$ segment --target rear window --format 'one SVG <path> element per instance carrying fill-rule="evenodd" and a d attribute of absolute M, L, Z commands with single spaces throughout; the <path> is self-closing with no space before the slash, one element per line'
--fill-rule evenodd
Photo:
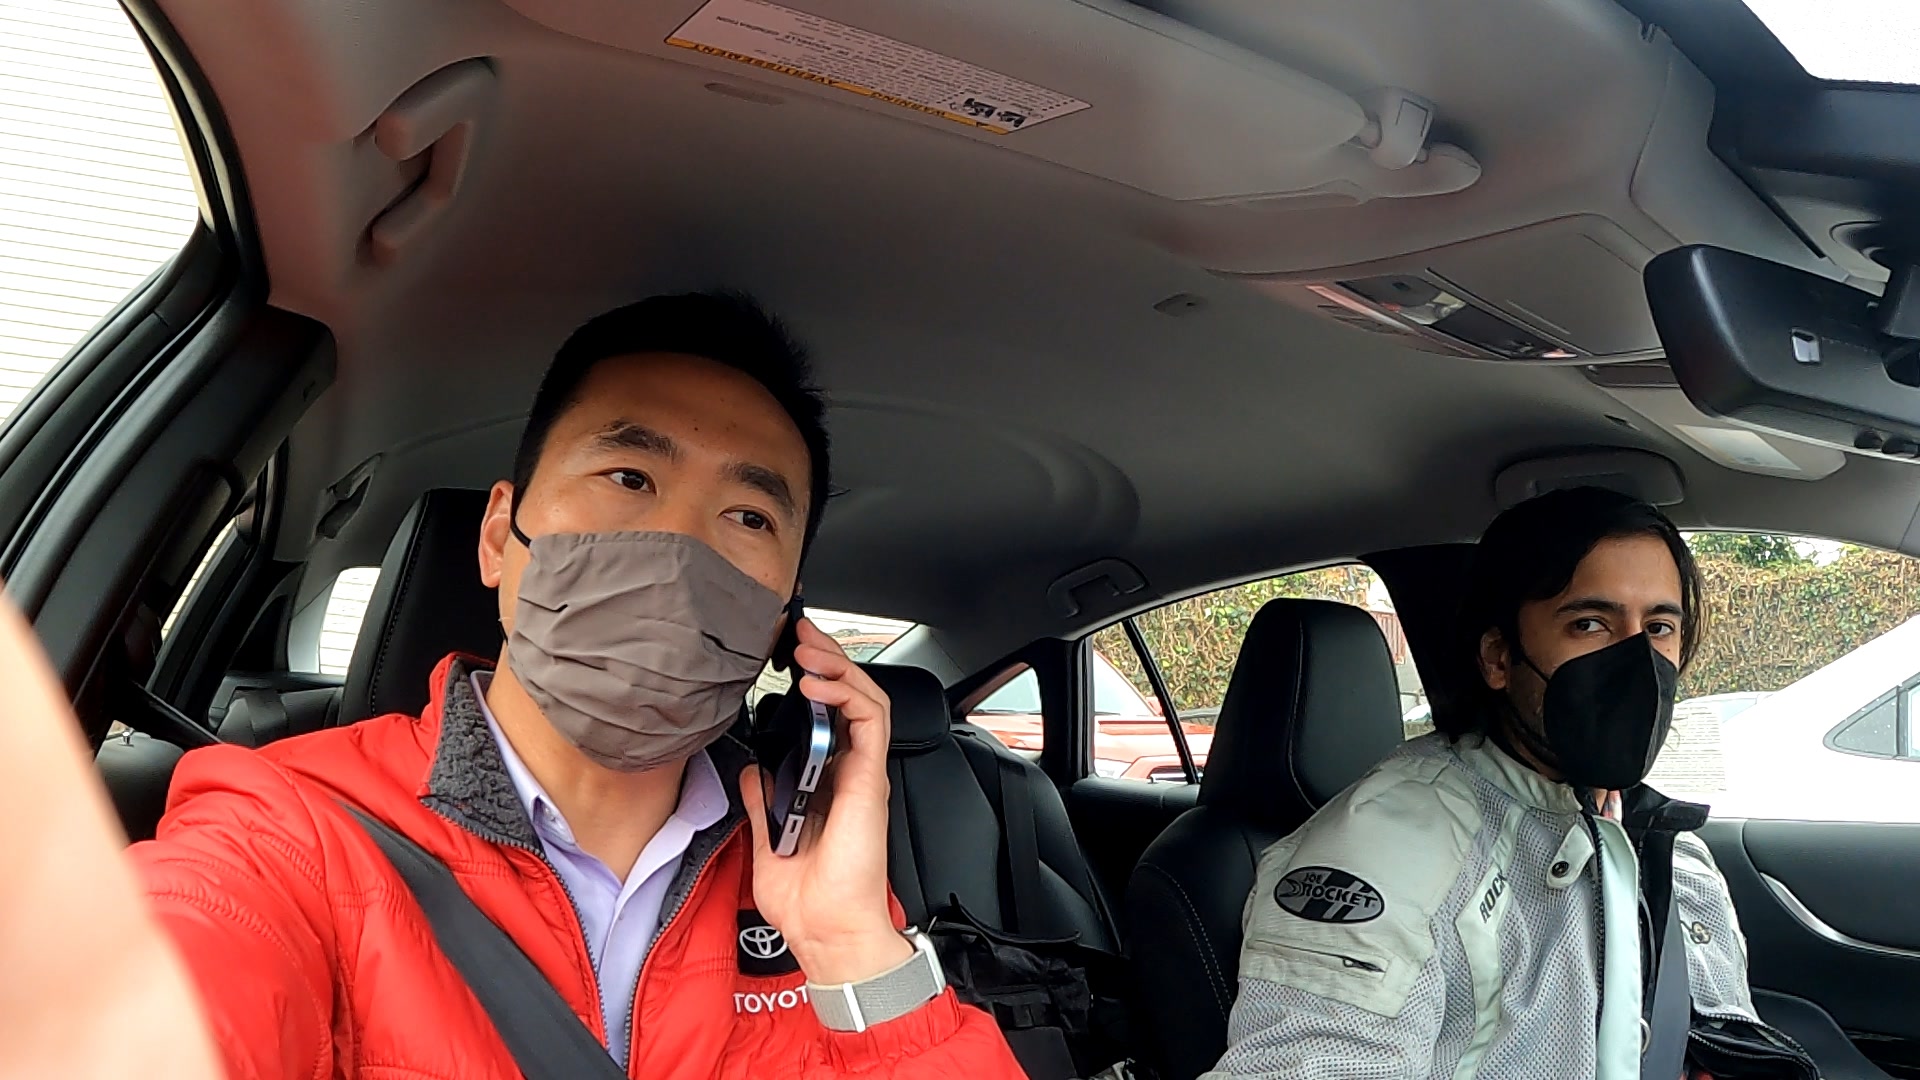
<path fill-rule="evenodd" d="M 1288 574 L 1210 592 L 1142 613 L 1131 620 L 1148 652 L 1136 650 L 1124 623 L 1094 633 L 1089 651 L 1094 712 L 1087 726 L 1093 772 L 1102 777 L 1150 782 L 1187 782 L 1173 725 L 1176 721 L 1198 776 L 1204 773 L 1214 727 L 1248 627 L 1257 613 L 1270 600 L 1284 597 L 1320 599 L 1351 605 L 1368 613 L 1385 637 L 1401 692 L 1400 711 L 1408 737 L 1432 730 L 1426 697 L 1389 594 L 1377 576 L 1364 565 L 1350 564 Z M 1015 749 L 1033 747 L 1033 725 L 990 716 L 978 721 Z M 1158 669 L 1177 717 L 1168 717 L 1153 691 L 1148 666 Z"/>

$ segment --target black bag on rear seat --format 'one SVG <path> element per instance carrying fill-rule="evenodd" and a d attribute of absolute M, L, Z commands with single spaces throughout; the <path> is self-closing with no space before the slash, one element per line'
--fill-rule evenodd
<path fill-rule="evenodd" d="M 1080 944 L 1077 938 L 1053 939 L 1027 938 L 990 929 L 972 917 L 955 897 L 933 917 L 927 932 L 938 951 L 948 982 L 963 1002 L 979 1007 L 994 1017 L 1030 1080 L 1058 1080 L 1091 1076 L 1125 1057 L 1121 957 Z"/>

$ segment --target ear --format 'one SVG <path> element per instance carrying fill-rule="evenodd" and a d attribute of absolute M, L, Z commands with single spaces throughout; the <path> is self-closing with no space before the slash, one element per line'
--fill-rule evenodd
<path fill-rule="evenodd" d="M 504 554 L 508 544 L 516 542 L 512 535 L 512 520 L 514 493 L 513 485 L 505 480 L 494 483 L 490 493 L 489 502 L 481 524 L 478 548 L 478 558 L 481 582 L 488 588 L 499 588 L 504 573 Z"/>
<path fill-rule="evenodd" d="M 1496 691 L 1503 691 L 1509 688 L 1511 681 L 1511 655 L 1501 631 L 1490 629 L 1481 637 L 1478 660 L 1482 677 L 1487 686 Z"/>

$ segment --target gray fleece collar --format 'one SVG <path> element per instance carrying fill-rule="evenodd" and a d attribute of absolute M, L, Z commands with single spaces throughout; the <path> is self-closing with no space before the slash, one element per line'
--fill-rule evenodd
<path fill-rule="evenodd" d="M 523 848 L 544 855 L 544 849 L 511 781 L 471 680 L 476 665 L 457 657 L 450 664 L 440 703 L 441 728 L 422 803 L 434 812 L 490 842 Z M 718 823 L 696 834 L 688 849 L 662 912 L 676 909 L 701 869 L 743 819 L 737 780 L 748 758 L 745 748 L 729 734 L 707 748 L 728 796 L 729 811 Z"/>

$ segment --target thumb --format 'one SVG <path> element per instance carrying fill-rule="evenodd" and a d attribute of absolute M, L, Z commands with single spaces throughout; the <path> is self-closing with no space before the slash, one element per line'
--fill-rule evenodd
<path fill-rule="evenodd" d="M 752 834 L 754 863 L 756 867 L 764 865 L 774 857 L 770 845 L 765 807 L 765 798 L 761 770 L 758 765 L 748 764 L 740 774 L 739 785 L 743 808 Z"/>

